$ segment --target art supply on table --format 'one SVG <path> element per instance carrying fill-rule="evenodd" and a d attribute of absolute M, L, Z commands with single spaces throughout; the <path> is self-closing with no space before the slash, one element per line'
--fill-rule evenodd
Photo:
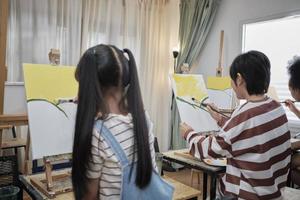
<path fill-rule="evenodd" d="M 227 164 L 227 159 L 225 158 L 219 158 L 215 159 L 211 158 L 210 158 L 203 159 L 204 162 L 209 165 L 216 166 L 226 166 Z"/>
<path fill-rule="evenodd" d="M 298 134 L 295 134 L 294 138 L 296 138 L 300 136 L 300 133 L 296 133 Z"/>

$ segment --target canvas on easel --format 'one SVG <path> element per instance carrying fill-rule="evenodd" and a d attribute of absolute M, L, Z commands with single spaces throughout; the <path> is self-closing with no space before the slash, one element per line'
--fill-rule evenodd
<path fill-rule="evenodd" d="M 221 110 L 230 110 L 234 107 L 233 102 L 234 98 L 233 97 L 234 95 L 233 90 L 231 86 L 231 81 L 230 77 L 214 77 L 210 76 L 212 77 L 207 77 L 207 85 L 208 95 L 212 103 L 213 103 Z"/>
<path fill-rule="evenodd" d="M 58 155 L 72 152 L 73 138 L 77 105 L 71 102 L 59 103 L 58 99 L 73 98 L 77 96 L 78 85 L 74 77 L 75 67 L 65 66 L 59 66 L 35 64 L 24 64 L 24 71 L 25 89 L 26 93 L 28 114 L 32 146 L 32 159 L 41 159 L 45 156 Z"/>
<path fill-rule="evenodd" d="M 32 149 L 32 159 L 43 159 L 45 167 L 45 177 L 41 178 L 31 177 L 31 183 L 34 185 L 49 198 L 54 198 L 58 194 L 64 193 L 72 190 L 71 184 L 70 173 L 62 174 L 58 176 L 52 176 L 51 172 L 52 170 L 51 162 L 59 161 L 65 159 L 69 160 L 72 152 L 76 113 L 77 109 L 77 104 L 65 99 L 73 99 L 77 96 L 78 86 L 74 76 L 75 72 L 75 67 L 69 66 L 59 66 L 36 64 L 24 64 L 24 75 L 27 104 L 28 116 Z"/>
<path fill-rule="evenodd" d="M 211 116 L 204 105 L 205 103 L 209 103 L 208 95 L 207 91 L 202 75 L 190 74 L 173 74 L 171 77 L 172 85 L 181 121 L 186 123 L 190 125 L 196 132 L 203 132 L 218 131 L 219 128 L 216 122 Z"/>

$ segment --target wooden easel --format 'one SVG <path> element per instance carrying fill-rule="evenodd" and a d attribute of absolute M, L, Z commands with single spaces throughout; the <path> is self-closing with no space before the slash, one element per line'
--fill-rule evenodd
<path fill-rule="evenodd" d="M 224 30 L 221 30 L 220 35 L 220 41 L 219 52 L 219 56 L 218 67 L 216 69 L 216 77 L 223 77 L 223 55 L 224 39 Z M 233 113 L 234 110 L 232 109 L 220 109 L 221 112 L 229 116 Z"/>
<path fill-rule="evenodd" d="M 2 129 L 9 129 L 18 126 L 23 126 L 28 125 L 28 118 L 26 114 L 13 115 L 3 114 L 5 115 L 0 115 L 0 127 L 1 125 L 0 134 L 0 148 L 2 149 L 24 147 L 25 149 L 25 156 L 24 161 L 25 159 L 24 168 L 23 167 L 24 171 L 25 174 L 29 174 L 31 170 L 31 163 L 29 159 L 29 155 L 30 137 L 29 130 L 28 128 L 27 136 L 27 140 L 22 139 L 18 138 L 14 138 L 10 140 L 6 141 L 2 141 Z"/>
<path fill-rule="evenodd" d="M 224 35 L 224 30 L 221 30 L 220 36 L 220 40 L 219 55 L 219 59 L 218 66 L 216 70 L 216 76 L 218 77 L 222 77 L 223 75 L 223 69 L 222 65 L 223 55 L 223 51 Z"/>
<path fill-rule="evenodd" d="M 62 154 L 60 155 L 50 156 L 46 156 L 43 158 L 45 170 L 45 174 L 44 178 L 38 178 L 36 175 L 36 178 L 33 174 L 30 179 L 31 183 L 36 187 L 49 198 L 54 198 L 58 195 L 64 193 L 66 193 L 72 191 L 71 177 L 71 173 L 70 171 L 57 175 L 52 175 L 52 163 L 60 161 L 69 160 L 72 158 L 72 154 Z"/>
<path fill-rule="evenodd" d="M 7 69 L 5 65 L 6 59 L 6 49 L 7 31 L 8 15 L 9 1 L 7 0 L 1 0 L 0 3 L 0 114 L 3 114 L 4 98 L 4 88 L 7 75 Z"/>

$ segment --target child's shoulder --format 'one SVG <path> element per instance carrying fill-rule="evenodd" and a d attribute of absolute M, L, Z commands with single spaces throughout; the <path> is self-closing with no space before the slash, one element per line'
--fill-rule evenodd
<path fill-rule="evenodd" d="M 253 102 L 249 101 L 248 101 L 238 107 L 236 110 L 239 113 L 244 113 L 261 112 L 268 111 L 279 108 L 283 108 L 281 104 L 275 100 L 269 97 L 262 101 Z"/>

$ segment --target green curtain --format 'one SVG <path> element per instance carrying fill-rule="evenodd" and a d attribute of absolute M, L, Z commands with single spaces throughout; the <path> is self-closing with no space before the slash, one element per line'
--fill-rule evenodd
<path fill-rule="evenodd" d="M 175 73 L 180 73 L 180 66 L 184 63 L 188 63 L 190 67 L 199 55 L 202 49 L 207 36 L 214 20 L 219 4 L 221 0 L 181 0 L 180 5 L 180 17 L 179 36 L 180 48 L 177 63 L 176 69 Z M 178 111 L 174 97 L 172 101 L 171 124 L 171 142 L 170 149 L 178 149 L 186 147 L 186 142 L 182 138 L 179 132 L 180 117 Z"/>

